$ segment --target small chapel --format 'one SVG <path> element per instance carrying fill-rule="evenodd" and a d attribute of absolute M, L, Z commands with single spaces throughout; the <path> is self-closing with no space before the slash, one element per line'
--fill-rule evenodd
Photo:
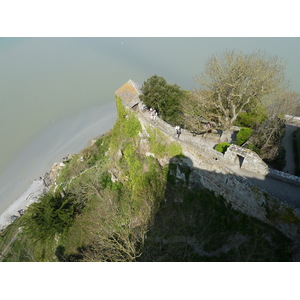
<path fill-rule="evenodd" d="M 140 108 L 141 102 L 139 97 L 142 93 L 141 89 L 141 85 L 131 80 L 129 80 L 117 90 L 115 91 L 115 95 L 120 98 L 123 104 L 128 107 L 134 110 L 139 110 Z"/>

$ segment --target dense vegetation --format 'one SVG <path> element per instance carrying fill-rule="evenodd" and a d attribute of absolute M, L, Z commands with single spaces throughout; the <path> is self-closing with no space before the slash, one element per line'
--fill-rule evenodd
<path fill-rule="evenodd" d="M 241 128 L 237 134 L 235 144 L 240 146 L 244 144 L 248 139 L 249 141 L 249 139 L 253 133 L 253 130 L 250 128 L 242 127 L 244 128 Z"/>
<path fill-rule="evenodd" d="M 156 109 L 162 119 L 174 126 L 180 124 L 181 110 L 181 102 L 185 94 L 185 92 L 176 84 L 172 85 L 168 83 L 163 77 L 154 75 L 144 82 L 141 89 L 144 94 L 140 96 L 142 101 L 149 107 Z"/>
<path fill-rule="evenodd" d="M 284 114 L 298 114 L 300 107 L 300 95 L 288 91 L 284 74 L 285 64 L 281 59 L 259 52 L 249 54 L 233 51 L 226 51 L 219 54 L 213 55 L 208 61 L 203 71 L 196 80 L 198 88 L 185 95 L 182 102 L 182 110 L 183 122 L 187 128 L 194 132 L 203 132 L 206 123 L 210 121 L 213 127 L 223 131 L 221 142 L 230 142 L 231 134 L 236 130 L 234 126 L 250 128 L 252 132 L 245 142 L 237 141 L 238 144 L 257 152 L 262 159 L 269 164 L 281 169 L 284 165 L 284 152 L 281 146 L 281 142 L 284 132 Z"/>
<path fill-rule="evenodd" d="M 232 209 L 222 197 L 218 197 L 206 189 L 192 190 L 188 187 L 190 168 L 182 163 L 184 159 L 180 145 L 165 138 L 163 133 L 153 128 L 142 128 L 134 112 L 126 110 L 117 98 L 118 118 L 111 132 L 100 138 L 95 143 L 71 158 L 60 172 L 57 181 L 57 186 L 42 197 L 39 202 L 31 206 L 22 217 L 6 228 L 0 238 L 0 252 L 5 252 L 2 261 L 287 261 L 291 260 L 291 243 L 277 230 Z M 178 167 L 185 176 L 185 180 L 180 179 L 174 175 Z M 162 165 L 158 160 L 170 162 Z"/>
<path fill-rule="evenodd" d="M 179 124 L 194 133 L 202 134 L 208 131 L 206 126 L 209 121 L 213 128 L 222 133 L 221 142 L 235 142 L 236 144 L 254 151 L 267 163 L 271 166 L 281 170 L 285 164 L 285 152 L 281 144 L 284 133 L 284 114 L 297 114 L 300 110 L 300 94 L 288 91 L 284 73 L 285 63 L 280 59 L 261 52 L 255 52 L 250 54 L 234 51 L 226 51 L 219 54 L 214 55 L 208 60 L 204 70 L 196 80 L 199 87 L 195 90 L 187 92 L 181 90 L 178 85 L 170 85 L 163 77 L 155 75 L 146 80 L 141 89 L 143 93 L 141 98 L 147 106 L 155 108 L 162 119 L 174 126 Z M 231 141 L 231 137 L 236 129 L 235 126 L 243 127 L 242 131 L 238 135 L 238 140 Z"/>

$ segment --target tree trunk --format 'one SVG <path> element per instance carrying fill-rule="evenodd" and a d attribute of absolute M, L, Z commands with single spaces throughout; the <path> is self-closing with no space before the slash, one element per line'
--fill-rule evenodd
<path fill-rule="evenodd" d="M 220 138 L 220 142 L 226 142 L 231 143 L 232 141 L 233 136 L 234 132 L 233 128 L 229 128 L 229 129 L 223 131 L 221 136 Z"/>

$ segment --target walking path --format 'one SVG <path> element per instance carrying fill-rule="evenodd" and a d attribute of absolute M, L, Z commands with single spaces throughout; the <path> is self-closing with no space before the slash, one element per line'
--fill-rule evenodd
<path fill-rule="evenodd" d="M 229 166 L 228 167 L 237 174 L 247 178 L 251 183 L 258 187 L 263 191 L 281 200 L 282 201 L 287 203 L 296 208 L 300 208 L 300 186 L 294 185 L 288 182 L 272 177 L 269 175 L 263 175 L 255 173 L 237 167 Z"/>

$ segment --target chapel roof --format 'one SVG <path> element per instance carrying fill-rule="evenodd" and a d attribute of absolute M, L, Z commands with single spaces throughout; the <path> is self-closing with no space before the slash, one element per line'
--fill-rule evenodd
<path fill-rule="evenodd" d="M 117 90 L 115 92 L 116 96 L 117 96 L 121 99 L 124 104 L 129 106 L 131 107 L 133 106 L 140 101 L 138 96 L 142 94 L 141 89 L 141 85 L 131 80 L 128 81 L 128 82 L 123 85 Z"/>

